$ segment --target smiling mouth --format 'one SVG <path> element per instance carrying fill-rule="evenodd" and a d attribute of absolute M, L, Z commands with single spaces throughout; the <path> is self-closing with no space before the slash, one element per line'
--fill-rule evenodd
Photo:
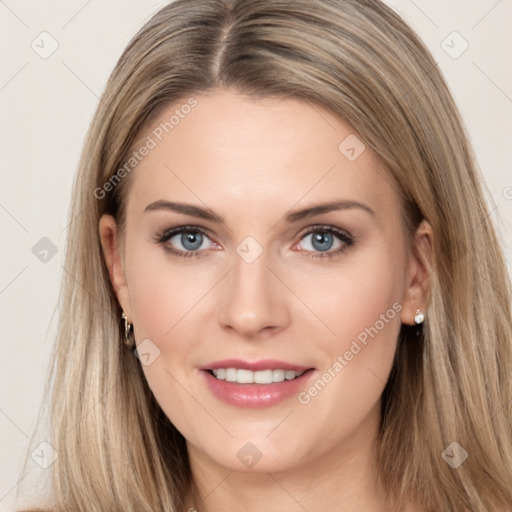
<path fill-rule="evenodd" d="M 234 383 L 243 384 L 270 384 L 293 380 L 301 376 L 306 372 L 310 371 L 311 369 L 299 371 L 280 369 L 279 368 L 254 371 L 246 369 L 228 368 L 219 368 L 212 370 L 207 370 L 207 372 L 218 380 Z"/>

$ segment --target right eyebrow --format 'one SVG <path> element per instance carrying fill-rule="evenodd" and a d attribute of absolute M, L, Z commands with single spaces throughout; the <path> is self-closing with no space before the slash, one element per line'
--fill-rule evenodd
<path fill-rule="evenodd" d="M 199 207 L 194 205 L 163 200 L 158 200 L 146 206 L 144 212 L 154 211 L 155 210 L 168 210 L 208 220 L 215 222 L 224 223 L 224 221 L 222 217 L 211 210 Z"/>

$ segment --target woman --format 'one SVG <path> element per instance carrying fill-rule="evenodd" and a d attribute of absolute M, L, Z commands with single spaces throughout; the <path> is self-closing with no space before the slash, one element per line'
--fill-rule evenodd
<path fill-rule="evenodd" d="M 377 1 L 333 0 L 264 1 L 178 0 L 159 11 L 132 40 L 113 71 L 89 131 L 74 192 L 52 395 L 52 443 L 59 456 L 52 467 L 56 510 L 261 510 L 470 511 L 509 510 L 512 502 L 511 300 L 504 260 L 487 212 L 475 161 L 454 103 L 436 64 L 416 35 L 392 10 Z"/>

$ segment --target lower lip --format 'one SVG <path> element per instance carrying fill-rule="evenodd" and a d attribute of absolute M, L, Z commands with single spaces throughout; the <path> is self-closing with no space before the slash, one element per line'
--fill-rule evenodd
<path fill-rule="evenodd" d="M 207 371 L 201 371 L 211 392 L 218 398 L 227 403 L 238 407 L 251 408 L 258 408 L 269 407 L 285 400 L 298 392 L 305 387 L 306 382 L 314 371 L 313 369 L 309 369 L 300 376 L 292 380 L 285 380 L 279 383 L 265 384 L 241 384 L 217 379 Z"/>

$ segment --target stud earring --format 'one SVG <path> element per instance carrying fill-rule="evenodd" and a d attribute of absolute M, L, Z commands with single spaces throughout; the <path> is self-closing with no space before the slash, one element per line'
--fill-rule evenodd
<path fill-rule="evenodd" d="M 128 347 L 132 347 L 132 342 L 130 338 L 130 335 L 132 330 L 133 324 L 129 323 L 127 317 L 123 310 L 122 315 L 122 319 L 124 322 L 125 338 L 124 342 Z"/>
<path fill-rule="evenodd" d="M 422 324 L 425 318 L 425 316 L 421 311 L 420 309 L 417 309 L 415 315 L 414 320 L 416 325 Z"/>

